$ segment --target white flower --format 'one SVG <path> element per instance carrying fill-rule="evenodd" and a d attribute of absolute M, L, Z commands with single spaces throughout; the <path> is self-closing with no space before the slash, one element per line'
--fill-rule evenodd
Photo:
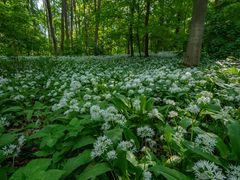
<path fill-rule="evenodd" d="M 108 130 L 112 127 L 111 126 L 108 122 L 106 122 L 102 125 L 101 129 L 104 131 Z"/>
<path fill-rule="evenodd" d="M 132 140 L 128 141 L 122 141 L 118 144 L 118 148 L 124 151 L 128 151 L 135 152 L 136 150 L 134 143 L 134 141 Z"/>
<path fill-rule="evenodd" d="M 206 104 L 210 103 L 211 99 L 211 98 L 203 96 L 197 99 L 197 101 L 198 104 Z"/>
<path fill-rule="evenodd" d="M 211 154 L 213 153 L 216 145 L 216 139 L 212 137 L 211 137 L 207 134 L 197 134 L 199 135 L 195 138 L 195 142 L 196 146 L 200 147 L 202 150 Z"/>
<path fill-rule="evenodd" d="M 101 110 L 99 106 L 95 105 L 91 107 L 90 110 L 91 119 L 93 120 L 97 120 L 101 119 L 101 115 L 100 112 Z"/>
<path fill-rule="evenodd" d="M 143 174 L 143 179 L 146 180 L 151 180 L 152 178 L 152 173 L 148 171 L 145 171 Z"/>
<path fill-rule="evenodd" d="M 222 171 L 218 166 L 211 162 L 204 160 L 200 160 L 194 164 L 193 168 L 195 175 L 196 179 L 207 180 L 205 179 L 217 180 L 221 180 L 226 179 L 226 178 L 222 172 Z"/>
<path fill-rule="evenodd" d="M 113 151 L 109 151 L 107 154 L 107 160 L 113 160 L 117 158 L 117 155 L 115 150 L 111 150 Z"/>
<path fill-rule="evenodd" d="M 153 110 L 148 113 L 148 117 L 151 118 L 157 117 L 157 119 L 160 115 L 159 112 L 157 108 L 154 108 Z"/>
<path fill-rule="evenodd" d="M 166 99 L 165 102 L 166 104 L 175 106 L 176 105 L 175 101 L 168 99 Z"/>
<path fill-rule="evenodd" d="M 180 126 L 178 126 L 173 129 L 176 131 L 173 135 L 174 140 L 177 142 L 182 142 L 180 141 L 184 140 L 184 136 L 187 132 L 185 129 Z"/>
<path fill-rule="evenodd" d="M 91 157 L 94 158 L 100 156 L 104 153 L 106 152 L 110 145 L 112 145 L 112 141 L 106 136 L 105 135 L 103 136 L 98 137 L 96 142 L 95 142 L 93 146 L 94 148 L 91 153 Z"/>
<path fill-rule="evenodd" d="M 192 113 L 195 114 L 196 114 L 200 112 L 200 108 L 195 104 L 190 104 L 186 109 L 187 111 Z"/>
<path fill-rule="evenodd" d="M 239 180 L 240 178 L 240 165 L 236 166 L 232 165 L 230 165 L 229 169 L 227 171 L 227 179 L 230 180 Z"/>
<path fill-rule="evenodd" d="M 169 118 L 173 118 L 178 116 L 178 113 L 174 111 L 170 111 L 168 116 Z"/>
<path fill-rule="evenodd" d="M 140 100 L 137 99 L 132 102 L 134 103 L 132 103 L 135 110 L 139 111 L 141 107 L 140 106 Z"/>
<path fill-rule="evenodd" d="M 155 134 L 152 128 L 150 128 L 146 126 L 144 127 L 137 128 L 137 135 L 142 138 L 148 138 L 146 137 L 150 138 L 154 136 Z"/>

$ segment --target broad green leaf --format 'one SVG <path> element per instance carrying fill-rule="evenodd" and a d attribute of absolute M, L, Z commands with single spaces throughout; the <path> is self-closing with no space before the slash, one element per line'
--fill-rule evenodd
<path fill-rule="evenodd" d="M 66 171 L 56 169 L 52 169 L 50 170 L 49 170 L 45 172 L 44 173 L 42 177 L 41 176 L 41 180 L 45 180 L 49 179 L 54 180 L 58 180 L 62 177 L 65 172 Z M 30 176 L 31 178 L 31 175 Z"/>
<path fill-rule="evenodd" d="M 89 150 L 85 150 L 85 151 L 78 155 L 78 156 L 68 159 L 65 165 L 64 166 L 63 170 L 67 171 L 66 172 L 64 175 L 65 177 L 72 173 L 74 170 L 83 165 L 90 162 L 92 160 L 91 155 L 91 151 Z"/>
<path fill-rule="evenodd" d="M 155 167 L 150 168 L 150 171 L 154 172 L 154 174 L 158 177 L 160 174 L 163 175 L 166 179 L 171 180 L 189 180 L 189 178 L 187 176 L 180 172 L 174 169 L 169 168 L 158 164 L 154 166 Z"/>
<path fill-rule="evenodd" d="M 195 147 L 193 143 L 188 141 L 183 141 L 182 143 L 187 149 L 196 154 L 202 157 L 203 158 L 215 163 L 221 166 L 223 166 L 222 162 L 219 159 L 219 158 L 206 152 L 204 152 L 204 151 L 197 147 Z"/>
<path fill-rule="evenodd" d="M 106 131 L 105 135 L 106 133 L 106 137 L 107 136 L 115 143 L 123 139 L 122 138 L 123 129 L 119 128 L 115 128 L 107 131 Z"/>
<path fill-rule="evenodd" d="M 19 168 L 11 177 L 9 180 L 23 180 L 21 179 L 25 180 L 29 175 L 37 174 L 35 173 L 43 172 L 49 167 L 51 163 L 51 159 L 36 159 L 31 161 L 24 167 Z"/>
<path fill-rule="evenodd" d="M 98 163 L 100 164 L 96 164 L 92 166 L 88 166 L 78 177 L 77 175 L 77 180 L 86 180 L 97 177 L 98 176 L 107 172 L 111 171 L 111 169 L 108 165 L 107 163 Z"/>
<path fill-rule="evenodd" d="M 239 161 L 240 159 L 240 138 L 239 140 L 240 136 L 240 123 L 236 121 L 234 121 L 230 122 L 227 126 L 228 132 L 228 136 L 229 136 L 232 149 L 232 151 L 236 157 L 237 157 Z"/>
<path fill-rule="evenodd" d="M 136 136 L 129 128 L 124 128 L 124 132 L 123 130 L 125 138 L 128 140 L 129 140 L 133 139 L 137 148 L 141 147 L 140 146 L 140 144 L 137 137 Z"/>
<path fill-rule="evenodd" d="M 78 149 L 83 147 L 94 143 L 95 141 L 95 139 L 93 137 L 89 136 L 84 136 L 82 137 L 76 141 L 76 142 L 73 147 L 73 150 Z"/>
<path fill-rule="evenodd" d="M 7 113 L 18 112 L 23 111 L 23 108 L 19 106 L 14 106 L 10 107 L 6 109 L 2 110 L 1 114 L 2 112 L 2 114 Z"/>
<path fill-rule="evenodd" d="M 0 136 L 0 148 L 4 146 L 12 143 L 16 138 L 16 134 L 10 133 L 6 134 L 4 134 Z"/>

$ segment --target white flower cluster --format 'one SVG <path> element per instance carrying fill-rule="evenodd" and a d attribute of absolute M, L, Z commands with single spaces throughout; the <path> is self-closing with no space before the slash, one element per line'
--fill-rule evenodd
<path fill-rule="evenodd" d="M 94 120 L 99 120 L 103 119 L 105 122 L 102 127 L 103 130 L 107 130 L 111 127 L 109 123 L 112 122 L 114 122 L 122 126 L 124 126 L 125 125 L 127 121 L 125 117 L 121 114 L 119 114 L 116 108 L 112 106 L 109 107 L 105 110 L 101 109 L 98 105 L 95 105 L 91 107 L 90 110 L 91 119 Z"/>
<path fill-rule="evenodd" d="M 134 109 L 138 111 L 141 109 L 140 103 L 141 103 L 139 99 L 135 99 L 137 100 L 134 100 L 132 104 Z"/>
<path fill-rule="evenodd" d="M 143 127 L 137 128 L 137 135 L 142 138 L 152 138 L 155 134 L 154 130 L 153 129 L 148 127 L 149 126 L 147 126 Z"/>
<path fill-rule="evenodd" d="M 109 151 L 106 155 L 107 155 L 107 160 L 113 160 L 117 158 L 117 154 L 115 150 L 113 150 Z"/>
<path fill-rule="evenodd" d="M 178 126 L 174 128 L 174 132 L 175 131 L 173 135 L 173 137 L 176 142 L 180 142 L 184 140 L 184 135 L 188 132 L 183 128 L 184 127 Z"/>
<path fill-rule="evenodd" d="M 186 108 L 186 112 L 187 111 L 194 114 L 198 114 L 200 111 L 200 109 L 198 105 L 194 104 L 191 104 Z"/>
<path fill-rule="evenodd" d="M 178 113 L 175 111 L 170 111 L 168 117 L 170 118 L 174 118 L 178 116 Z"/>
<path fill-rule="evenodd" d="M 200 96 L 197 100 L 198 105 L 199 104 L 206 104 L 210 103 L 211 99 L 212 99 L 213 95 L 211 92 L 205 91 L 203 91 L 199 94 L 201 94 L 201 98 Z"/>
<path fill-rule="evenodd" d="M 25 142 L 25 140 L 26 140 L 24 135 L 21 135 L 18 139 L 18 140 L 17 144 L 11 144 L 3 147 L 2 150 L 3 151 L 3 155 L 8 156 L 16 156 L 14 157 L 18 156 L 19 152 L 20 154 L 21 149 Z"/>
<path fill-rule="evenodd" d="M 215 138 L 211 137 L 207 134 L 198 134 L 196 138 L 195 139 L 195 145 L 201 148 L 202 150 L 211 154 L 213 153 L 215 148 L 216 144 L 217 143 Z"/>
<path fill-rule="evenodd" d="M 152 109 L 148 114 L 148 117 L 152 119 L 155 118 L 156 118 L 160 119 L 162 115 L 161 116 L 161 112 L 160 114 L 157 108 Z"/>
<path fill-rule="evenodd" d="M 69 109 L 63 113 L 65 114 L 63 115 L 67 115 L 72 112 L 79 112 L 79 110 L 80 110 L 78 101 L 76 99 L 72 99 L 70 102 Z"/>
<path fill-rule="evenodd" d="M 145 171 L 143 174 L 143 180 L 151 180 L 152 178 L 152 173 L 148 171 Z"/>
<path fill-rule="evenodd" d="M 240 178 L 240 165 L 236 166 L 232 165 L 230 165 L 229 169 L 227 171 L 227 179 L 230 180 L 239 180 Z"/>
<path fill-rule="evenodd" d="M 118 144 L 118 148 L 121 150 L 126 151 L 130 151 L 134 153 L 135 151 L 136 153 L 136 149 L 135 145 L 134 140 L 131 139 L 130 141 L 122 141 Z"/>
<path fill-rule="evenodd" d="M 173 100 L 169 99 L 164 99 L 165 103 L 168 105 L 170 105 L 175 106 L 176 104 L 177 103 Z"/>
<path fill-rule="evenodd" d="M 6 127 L 4 126 L 8 127 L 10 124 L 10 123 L 7 119 L 6 117 L 1 117 L 0 120 L 0 126 Z"/>
<path fill-rule="evenodd" d="M 221 169 L 218 166 L 211 162 L 204 160 L 199 160 L 199 161 L 195 163 L 193 167 L 193 171 L 194 171 L 196 179 L 203 180 L 209 179 L 214 180 L 222 180 L 226 179 L 225 175 L 223 174 Z"/>
<path fill-rule="evenodd" d="M 104 154 L 109 148 L 113 143 L 112 143 L 111 139 L 110 139 L 106 136 L 105 135 L 103 136 L 98 137 L 96 141 L 93 146 L 94 148 L 91 153 L 91 157 L 93 158 L 98 157 Z"/>

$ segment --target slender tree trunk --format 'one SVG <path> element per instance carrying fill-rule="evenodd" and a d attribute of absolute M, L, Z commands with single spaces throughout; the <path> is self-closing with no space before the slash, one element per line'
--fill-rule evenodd
<path fill-rule="evenodd" d="M 136 31 L 137 31 L 136 37 L 137 39 L 137 43 L 139 55 L 141 57 L 142 56 L 141 53 L 141 44 L 139 30 L 139 26 L 138 26 L 137 27 Z M 137 14 L 138 12 L 137 23 L 139 25 L 140 23 L 140 14 L 141 16 L 140 9 L 140 5 L 139 7 L 140 2 L 138 0 L 137 7 Z"/>
<path fill-rule="evenodd" d="M 68 14 L 68 7 L 67 0 L 63 0 L 64 2 L 64 9 L 65 7 L 64 12 L 65 10 L 64 14 L 65 18 L 64 16 L 65 24 L 65 29 L 66 41 L 66 45 L 68 49 L 69 47 L 69 29 Z"/>
<path fill-rule="evenodd" d="M 70 15 L 71 19 L 70 24 L 70 41 L 71 49 L 73 49 L 73 23 L 74 17 L 73 6 L 74 2 L 73 1 L 75 0 L 71 0 L 70 7 Z"/>
<path fill-rule="evenodd" d="M 88 56 L 88 24 L 87 19 L 88 21 L 88 15 L 86 13 L 86 1 L 85 0 L 83 1 L 84 5 L 83 3 L 84 11 L 84 25 L 85 35 L 84 39 L 85 43 L 85 51 Z"/>
<path fill-rule="evenodd" d="M 208 0 L 194 0 L 193 7 L 191 24 L 190 31 L 189 39 L 188 40 L 187 49 L 186 53 L 184 57 L 184 61 L 183 63 L 187 66 L 191 66 L 189 67 L 196 66 L 199 64 L 201 54 L 202 42 L 204 30 L 204 25 L 207 8 Z"/>
<path fill-rule="evenodd" d="M 129 40 L 130 52 L 130 56 L 132 57 L 134 56 L 134 52 L 133 41 L 134 40 L 133 33 L 133 29 L 134 17 L 134 13 L 135 7 L 134 9 L 135 4 L 135 0 L 131 0 L 130 5 L 130 15 L 129 30 Z"/>
<path fill-rule="evenodd" d="M 65 2 L 64 1 L 66 0 L 62 0 L 62 5 L 61 20 L 61 54 L 64 54 L 64 48 L 65 34 L 65 29 L 64 25 L 65 21 L 64 18 L 65 20 Z"/>
<path fill-rule="evenodd" d="M 144 49 L 145 57 L 148 57 L 149 55 L 149 38 L 148 27 L 149 23 L 150 7 L 150 0 L 146 0 L 146 10 L 145 23 L 145 27 L 146 31 L 144 41 L 145 41 L 144 44 L 145 44 Z"/>
<path fill-rule="evenodd" d="M 51 32 L 52 41 L 53 41 L 54 50 L 54 54 L 57 55 L 57 39 L 56 39 L 54 27 L 52 17 L 52 13 L 51 9 L 50 0 L 46 0 L 47 11 L 48 13 L 49 24 Z"/>
<path fill-rule="evenodd" d="M 99 49 L 99 28 L 100 16 L 101 4 L 101 0 L 94 0 L 95 12 L 95 19 L 96 23 L 95 30 L 95 45 L 94 52 L 95 50 L 94 54 L 96 55 L 99 55 L 100 54 Z"/>

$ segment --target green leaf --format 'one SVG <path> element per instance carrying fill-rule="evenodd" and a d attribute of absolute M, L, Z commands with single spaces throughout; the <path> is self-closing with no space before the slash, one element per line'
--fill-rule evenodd
<path fill-rule="evenodd" d="M 79 137 L 81 138 L 77 140 L 73 147 L 73 150 L 78 149 L 83 147 L 94 143 L 95 141 L 95 139 L 93 137 L 89 136 L 82 136 L 84 137 Z"/>
<path fill-rule="evenodd" d="M 0 148 L 4 146 L 12 143 L 16 138 L 16 134 L 10 133 L 6 134 L 4 134 L 0 136 Z"/>
<path fill-rule="evenodd" d="M 87 180 L 93 178 L 94 178 L 107 172 L 111 171 L 111 169 L 108 165 L 107 163 L 98 163 L 100 164 L 96 164 L 93 166 L 88 166 L 78 177 L 77 175 L 77 180 Z"/>
<path fill-rule="evenodd" d="M 203 158 L 215 163 L 221 166 L 223 166 L 223 165 L 219 159 L 219 158 L 215 156 L 203 151 L 199 148 L 194 146 L 195 145 L 191 142 L 185 140 L 185 141 L 182 142 L 182 143 L 187 149 L 196 154 L 202 157 Z"/>
<path fill-rule="evenodd" d="M 129 140 L 133 139 L 135 143 L 137 149 L 138 148 L 140 147 L 140 144 L 137 137 L 136 136 L 129 128 L 124 128 L 124 132 L 123 130 L 125 138 L 128 140 Z"/>
<path fill-rule="evenodd" d="M 240 139 L 239 141 L 240 135 L 240 123 L 236 121 L 233 121 L 227 125 L 228 132 L 228 136 L 229 136 L 232 149 L 232 151 L 238 160 L 240 160 Z"/>
<path fill-rule="evenodd" d="M 64 166 L 63 170 L 67 171 L 66 172 L 64 175 L 65 177 L 72 173 L 74 170 L 83 165 L 90 162 L 92 160 L 91 157 L 91 152 L 90 150 L 86 150 L 79 155 L 75 157 L 68 159 L 65 165 Z"/>
<path fill-rule="evenodd" d="M 2 110 L 1 114 L 2 112 L 2 114 L 7 113 L 18 112 L 23 111 L 23 108 L 19 106 L 13 106 L 4 110 Z"/>
<path fill-rule="evenodd" d="M 116 96 L 112 98 L 112 101 L 117 108 L 119 110 L 124 112 L 128 111 L 129 107 L 130 109 L 130 104 L 128 100 L 125 96 L 121 95 L 116 95 Z"/>
<path fill-rule="evenodd" d="M 122 138 L 123 129 L 119 128 L 115 128 L 107 131 L 106 131 L 105 135 L 106 133 L 106 137 L 107 136 L 115 143 L 123 139 Z"/>
<path fill-rule="evenodd" d="M 65 172 L 66 171 L 56 169 L 52 169 L 50 170 L 49 170 L 45 172 L 44 173 L 42 177 L 41 176 L 41 180 L 45 180 L 49 179 L 54 180 L 58 180 L 62 177 Z"/>
<path fill-rule="evenodd" d="M 20 168 L 16 171 L 15 172 L 10 178 L 9 180 L 20 180 L 24 179 L 24 180 L 30 175 L 31 175 L 44 171 L 49 167 L 51 163 L 51 159 L 35 159 L 37 160 L 33 160 L 28 163 L 25 167 Z"/>
<path fill-rule="evenodd" d="M 187 176 L 180 172 L 174 169 L 169 168 L 158 164 L 153 167 L 149 169 L 150 171 L 154 172 L 155 175 L 158 176 L 161 174 L 162 175 L 167 179 L 170 180 L 189 180 L 189 178 Z"/>

